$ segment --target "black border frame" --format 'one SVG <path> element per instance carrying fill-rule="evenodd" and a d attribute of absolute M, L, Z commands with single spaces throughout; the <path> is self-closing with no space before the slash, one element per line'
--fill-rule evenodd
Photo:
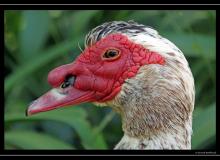
<path fill-rule="evenodd" d="M 187 155 L 204 156 L 208 156 L 219 155 L 219 148 L 218 144 L 219 140 L 217 134 L 218 136 L 218 125 L 219 118 L 217 114 L 219 110 L 216 104 L 216 150 L 146 150 L 142 151 L 140 150 L 128 150 L 130 151 L 122 150 L 4 150 L 4 131 L 1 136 L 2 140 L 0 152 L 0 157 L 1 154 L 6 156 L 15 155 L 57 155 L 55 156 L 66 155 L 64 156 L 70 155 L 74 156 L 79 155 L 108 155 L 127 155 L 131 156 L 136 155 L 145 155 L 149 156 L 160 155 Z M 113 5 L 115 4 L 107 5 L 100 4 L 94 5 L 67 4 L 62 5 L 60 4 L 47 5 L 43 4 L 34 5 L 30 4 L 22 5 L 4 5 L 0 7 L 0 12 L 3 12 L 0 16 L 4 19 L 4 11 L 7 10 L 72 10 L 78 8 L 75 10 L 147 10 L 145 9 L 154 10 L 212 10 L 216 10 L 216 44 L 218 43 L 219 31 L 217 29 L 220 28 L 218 23 L 219 21 L 219 12 L 217 9 L 218 5 L 208 5 L 204 4 L 198 5 L 190 5 L 186 4 L 182 5 L 175 4 L 169 5 L 145 5 L 141 4 Z M 4 106 L 2 106 L 1 116 L 3 120 L 0 126 L 2 129 L 2 131 L 4 130 Z M 2 32 L 4 32 L 4 20 L 2 20 L 2 24 L 3 28 L 2 27 Z M 3 48 L 4 36 L 3 35 L 2 44 L 2 50 Z M 216 54 L 219 50 L 217 44 Z M 218 87 L 218 83 L 216 86 Z M 4 103 L 4 99 L 2 102 Z M 217 58 L 217 53 L 216 56 Z"/>

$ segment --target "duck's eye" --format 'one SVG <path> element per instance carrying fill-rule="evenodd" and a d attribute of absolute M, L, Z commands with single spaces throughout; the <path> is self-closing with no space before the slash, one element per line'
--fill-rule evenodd
<path fill-rule="evenodd" d="M 105 51 L 103 55 L 103 59 L 108 60 L 112 60 L 118 58 L 120 55 L 120 51 L 116 49 L 109 49 Z"/>
<path fill-rule="evenodd" d="M 73 85 L 75 81 L 75 76 L 70 75 L 72 76 L 67 76 L 65 80 L 61 85 L 61 89 L 62 87 L 63 89 Z"/>

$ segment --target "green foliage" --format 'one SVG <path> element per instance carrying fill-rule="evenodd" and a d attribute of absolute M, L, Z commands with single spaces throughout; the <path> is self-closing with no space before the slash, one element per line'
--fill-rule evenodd
<path fill-rule="evenodd" d="M 23 11 L 22 14 L 23 19 L 21 30 L 19 33 L 20 50 L 21 56 L 19 57 L 22 62 L 25 59 L 30 59 L 30 57 L 40 53 L 38 53 L 45 43 L 46 42 L 49 31 L 50 18 L 47 11 Z M 37 33 L 36 31 L 37 29 Z M 34 40 L 34 44 L 33 42 Z"/>
<path fill-rule="evenodd" d="M 200 145 L 203 150 L 208 144 L 209 145 L 216 141 L 215 133 L 216 135 L 216 104 L 214 103 L 204 109 L 197 109 L 194 114 L 194 118 L 193 125 L 194 130 L 192 138 L 192 147 L 195 148 L 200 148 Z M 204 143 L 204 139 L 207 139 L 206 143 L 205 141 Z M 212 118 L 209 117 L 212 116 Z M 204 145 L 205 147 L 203 147 Z"/>
<path fill-rule="evenodd" d="M 82 145 L 87 149 L 91 149 L 95 148 L 100 149 L 105 149 L 106 145 L 101 133 L 100 134 L 96 134 L 95 130 L 90 125 L 88 121 L 86 120 L 87 114 L 82 108 L 78 107 L 71 107 L 73 108 L 68 108 L 55 110 L 50 112 L 51 113 L 44 113 L 30 117 L 25 117 L 24 113 L 20 112 L 6 114 L 5 117 L 5 123 L 7 127 L 10 127 L 10 125 L 16 122 L 21 121 L 45 121 L 47 120 L 61 122 L 70 126 L 74 129 L 75 129 L 79 136 L 82 142 Z M 59 145 L 56 146 L 59 147 Z"/>
<path fill-rule="evenodd" d="M 15 130 L 13 131 L 9 131 L 5 133 L 5 142 L 7 145 L 6 149 L 14 149 L 18 148 L 23 149 L 57 149 L 58 145 L 59 147 L 59 149 L 74 149 L 74 147 L 67 143 L 64 143 L 64 142 L 53 137 L 42 133 L 36 133 L 32 131 L 23 130 L 25 131 L 19 130 L 20 131 Z"/>
<path fill-rule="evenodd" d="M 55 67 L 65 63 L 69 63 L 79 55 L 80 51 L 78 44 L 83 48 L 83 41 L 87 32 L 94 27 L 106 21 L 119 20 L 133 20 L 153 27 L 163 36 L 169 39 L 181 49 L 185 55 L 188 61 L 193 73 L 195 81 L 196 96 L 195 109 L 193 116 L 193 126 L 192 149 L 207 149 L 215 147 L 216 133 L 216 49 L 216 40 L 215 31 L 216 15 L 215 11 L 166 11 L 160 10 L 132 11 L 128 10 L 118 11 L 111 11 L 93 10 L 81 11 L 5 11 L 4 15 L 5 19 L 4 23 L 5 27 L 5 51 L 4 56 L 5 64 L 5 81 L 4 85 L 5 97 L 5 149 L 112 149 L 122 136 L 120 117 L 107 108 L 101 108 L 95 107 L 91 104 L 87 104 L 55 110 L 30 117 L 25 117 L 24 113 L 28 105 L 31 101 L 44 93 L 50 88 L 46 81 L 48 72 Z"/>

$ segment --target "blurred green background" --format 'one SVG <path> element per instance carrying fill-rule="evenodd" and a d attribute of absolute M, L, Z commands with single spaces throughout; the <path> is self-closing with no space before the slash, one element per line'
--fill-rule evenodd
<path fill-rule="evenodd" d="M 107 107 L 102 108 L 96 107 L 89 103 L 83 104 L 79 106 L 63 108 L 29 117 L 25 117 L 25 111 L 29 103 L 50 89 L 50 87 L 47 82 L 47 75 L 50 70 L 60 65 L 72 62 L 80 52 L 79 46 L 84 49 L 84 38 L 87 32 L 96 26 L 106 21 L 119 20 L 134 20 L 140 23 L 151 26 L 160 32 L 160 34 L 175 43 L 183 52 L 188 60 L 195 79 L 196 91 L 196 99 L 193 120 L 192 149 L 215 149 L 216 145 L 216 27 L 216 11 L 186 11 L 176 10 L 169 11 L 157 10 L 139 11 L 131 10 L 113 11 L 93 10 L 61 11 L 57 10 L 51 11 L 27 11 L 5 11 L 4 16 L 4 45 L 5 49 L 4 54 L 4 78 L 5 76 L 4 87 L 5 110 L 4 119 L 5 149 L 112 149 L 123 135 L 121 128 L 121 124 L 120 117 Z"/>

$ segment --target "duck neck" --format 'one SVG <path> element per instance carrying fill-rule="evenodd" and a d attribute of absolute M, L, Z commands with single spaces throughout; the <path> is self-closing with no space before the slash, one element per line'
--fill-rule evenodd
<path fill-rule="evenodd" d="M 166 115 L 140 114 L 144 111 L 138 112 L 128 113 L 121 115 L 122 119 L 122 128 L 124 132 L 124 135 L 120 141 L 114 149 L 171 149 L 191 149 L 191 145 L 192 123 L 192 118 L 191 114 L 187 119 L 174 119 L 174 121 L 168 120 L 168 116 L 167 118 Z"/>
<path fill-rule="evenodd" d="M 189 129 L 184 129 L 181 127 L 180 126 L 178 131 L 170 130 L 171 131 L 167 130 L 166 132 L 161 131 L 157 133 L 146 136 L 142 136 L 137 137 L 129 135 L 125 133 L 121 140 L 120 141 L 115 147 L 114 149 L 118 150 L 123 149 L 133 149 L 142 150 L 147 149 L 151 150 L 170 149 L 191 149 L 191 130 L 189 125 L 188 128 Z M 176 129 L 178 128 L 177 126 Z"/>
<path fill-rule="evenodd" d="M 189 87 L 191 92 L 187 92 L 181 83 L 177 82 L 178 76 L 174 75 L 174 70 L 171 71 L 168 69 L 160 71 L 160 66 L 150 65 L 152 66 L 147 66 L 141 69 L 137 75 L 133 78 L 129 79 L 124 83 L 121 91 L 110 104 L 121 116 L 122 120 L 122 128 L 124 132 L 124 136 L 115 148 L 116 149 L 191 149 L 192 118 L 192 114 L 194 106 L 194 96 L 193 85 Z M 165 75 L 170 75 L 168 79 Z"/>

